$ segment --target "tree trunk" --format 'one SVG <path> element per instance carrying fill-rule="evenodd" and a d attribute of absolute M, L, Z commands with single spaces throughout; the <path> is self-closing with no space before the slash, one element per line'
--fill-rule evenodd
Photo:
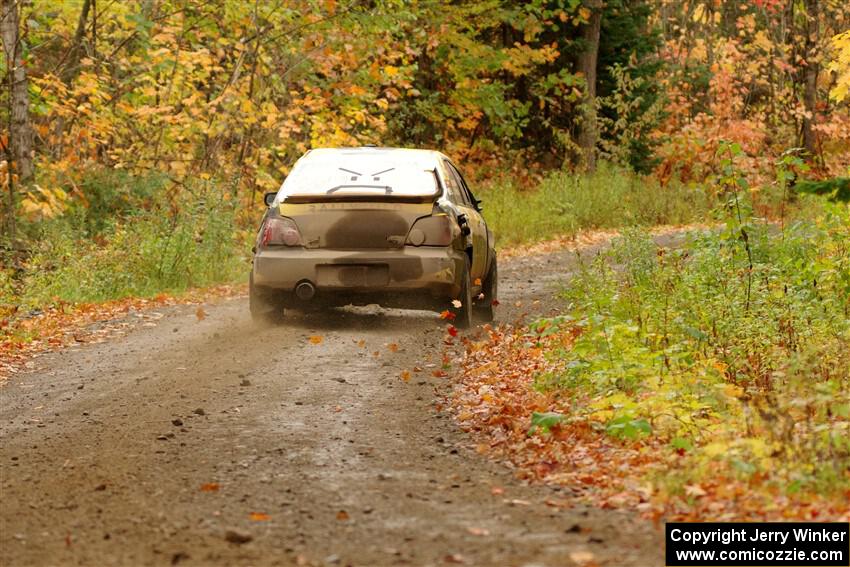
<path fill-rule="evenodd" d="M 601 0 L 586 0 L 583 5 L 591 10 L 589 21 L 583 26 L 582 37 L 585 43 L 585 48 L 578 58 L 578 71 L 585 77 L 586 85 L 583 100 L 581 121 L 579 125 L 578 143 L 582 151 L 584 168 L 588 173 L 596 170 L 596 158 L 595 151 L 598 137 L 596 101 L 597 64 L 603 4 Z"/>
<path fill-rule="evenodd" d="M 820 56 L 818 52 L 819 38 L 819 0 L 805 0 L 806 14 L 805 56 L 806 62 L 804 73 L 804 93 L 803 100 L 805 112 L 802 123 L 802 143 L 810 159 L 814 160 L 819 153 L 816 134 L 813 129 L 816 123 L 817 101 L 817 86 Z"/>
<path fill-rule="evenodd" d="M 6 142 L 10 178 L 8 184 L 7 215 L 7 225 L 11 238 L 14 238 L 15 226 L 15 204 L 14 185 L 11 175 L 13 162 L 20 183 L 25 183 L 33 176 L 32 153 L 32 133 L 28 111 L 28 90 L 26 70 L 22 62 L 22 49 L 19 33 L 19 0 L 0 0 L 0 37 L 2 41 L 7 71 L 7 84 L 9 91 L 9 117 L 8 138 Z"/>
<path fill-rule="evenodd" d="M 60 73 L 60 78 L 69 90 L 79 73 L 81 61 L 85 48 L 85 34 L 92 0 L 84 0 L 74 37 L 65 64 Z M 53 128 L 53 139 L 55 143 L 53 150 L 54 158 L 61 159 L 64 152 L 64 143 L 65 117 L 57 115 Z"/>
<path fill-rule="evenodd" d="M 78 21 L 76 30 L 66 63 L 60 75 L 66 86 L 70 86 L 78 74 L 84 48 L 84 43 L 85 35 L 91 4 L 91 0 L 84 0 Z"/>

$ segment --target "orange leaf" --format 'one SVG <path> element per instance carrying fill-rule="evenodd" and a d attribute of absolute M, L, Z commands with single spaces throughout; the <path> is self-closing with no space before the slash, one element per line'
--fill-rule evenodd
<path fill-rule="evenodd" d="M 440 318 L 446 320 L 452 321 L 456 318 L 456 314 L 448 310 L 445 310 L 440 313 Z"/>
<path fill-rule="evenodd" d="M 195 313 L 198 321 L 202 321 L 206 318 L 206 314 L 207 315 L 205 311 L 202 307 L 198 307 Z"/>
<path fill-rule="evenodd" d="M 410 379 L 411 375 L 410 371 L 404 369 L 401 373 L 401 379 L 407 383 Z"/>
<path fill-rule="evenodd" d="M 321 344 L 323 341 L 323 337 L 319 335 L 313 335 L 309 337 L 309 342 L 315 345 Z"/>
<path fill-rule="evenodd" d="M 268 514 L 259 512 L 251 512 L 249 516 L 251 520 L 256 521 L 266 521 L 270 520 L 270 516 Z"/>
<path fill-rule="evenodd" d="M 399 347 L 397 343 L 391 343 L 387 345 L 387 347 L 390 351 L 394 353 L 398 351 L 399 349 Z"/>
<path fill-rule="evenodd" d="M 344 510 L 339 510 L 336 515 L 336 519 L 340 521 L 346 521 L 350 519 L 350 517 L 348 513 Z"/>
<path fill-rule="evenodd" d="M 218 491 L 220 487 L 219 483 L 213 483 L 206 483 L 201 485 L 200 490 L 204 492 L 216 492 Z"/>

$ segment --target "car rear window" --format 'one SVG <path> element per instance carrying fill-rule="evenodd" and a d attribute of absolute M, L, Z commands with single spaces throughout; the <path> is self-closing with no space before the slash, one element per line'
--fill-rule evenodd
<path fill-rule="evenodd" d="M 365 195 L 413 197 L 437 195 L 439 187 L 434 170 L 427 168 L 425 162 L 418 160 L 406 160 L 384 154 L 371 155 L 351 154 L 335 152 L 317 156 L 308 155 L 297 163 L 285 181 L 278 195 L 278 201 L 285 201 L 287 197 L 332 196 Z"/>

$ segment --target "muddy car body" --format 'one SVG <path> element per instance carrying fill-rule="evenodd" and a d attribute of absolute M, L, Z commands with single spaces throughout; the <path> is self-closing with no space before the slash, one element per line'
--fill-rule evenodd
<path fill-rule="evenodd" d="M 278 192 L 265 195 L 268 207 L 258 232 L 250 281 L 251 312 L 256 319 L 279 318 L 285 308 L 368 304 L 453 311 L 459 327 L 471 324 L 473 316 L 492 321 L 498 278 L 493 236 L 481 213 L 480 202 L 474 198 L 458 168 L 442 153 L 426 150 L 364 147 L 358 148 L 312 150 L 300 158 Z"/>

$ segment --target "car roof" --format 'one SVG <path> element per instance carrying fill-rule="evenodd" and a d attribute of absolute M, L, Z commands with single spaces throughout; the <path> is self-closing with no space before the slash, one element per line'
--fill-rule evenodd
<path fill-rule="evenodd" d="M 435 150 L 370 146 L 361 147 L 333 148 L 318 148 L 310 150 L 300 158 L 299 162 L 309 163 L 313 165 L 318 162 L 332 165 L 342 158 L 347 161 L 361 157 L 374 159 L 378 158 L 388 163 L 404 165 L 412 167 L 431 169 L 438 167 L 440 159 L 446 159 L 443 154 Z"/>
<path fill-rule="evenodd" d="M 432 150 L 374 147 L 358 147 L 354 148 L 321 148 L 310 150 L 298 160 L 284 181 L 278 193 L 278 201 L 314 197 L 327 197 L 333 193 L 342 196 L 354 193 L 365 194 L 380 192 L 382 196 L 393 194 L 397 198 L 428 197 L 439 194 L 440 188 L 437 171 L 441 160 L 446 158 L 441 153 Z"/>

